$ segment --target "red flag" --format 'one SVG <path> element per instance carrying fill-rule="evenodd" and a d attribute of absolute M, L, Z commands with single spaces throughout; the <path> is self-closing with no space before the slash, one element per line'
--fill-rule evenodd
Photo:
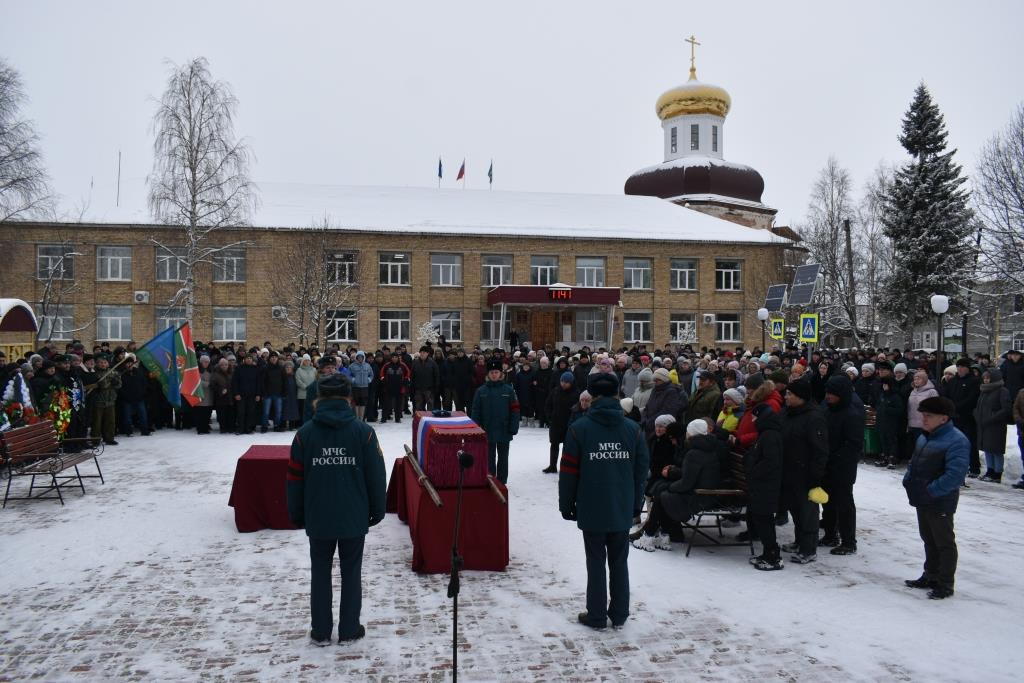
<path fill-rule="evenodd" d="M 458 173 L 456 180 L 461 180 L 464 178 L 465 174 L 465 160 L 463 160 L 462 164 Z"/>
<path fill-rule="evenodd" d="M 187 323 L 178 328 L 175 334 L 176 360 L 181 394 L 192 407 L 199 404 L 204 396 L 197 359 L 192 340 L 190 327 Z"/>

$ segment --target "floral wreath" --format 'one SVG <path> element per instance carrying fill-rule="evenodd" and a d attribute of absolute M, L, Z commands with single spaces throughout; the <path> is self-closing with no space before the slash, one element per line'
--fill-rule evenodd
<path fill-rule="evenodd" d="M 0 400 L 0 432 L 6 430 L 38 422 L 38 417 L 32 401 L 31 394 L 28 387 L 20 373 L 16 373 L 6 386 Z"/>

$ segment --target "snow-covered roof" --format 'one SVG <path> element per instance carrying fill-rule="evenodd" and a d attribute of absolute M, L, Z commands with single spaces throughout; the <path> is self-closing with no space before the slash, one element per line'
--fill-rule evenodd
<path fill-rule="evenodd" d="M 250 223 L 257 228 L 302 229 L 328 217 L 330 224 L 338 229 L 417 234 L 509 235 L 589 239 L 670 240 L 764 244 L 786 244 L 790 242 L 763 229 L 749 228 L 675 205 L 663 199 L 643 196 L 574 194 L 396 187 L 338 186 L 259 182 L 260 205 Z M 89 209 L 80 221 L 88 223 L 152 223 L 151 219 L 143 210 Z"/>
<path fill-rule="evenodd" d="M 9 298 L 0 298 L 0 331 L 29 331 L 34 332 L 38 330 L 38 323 L 34 312 L 29 304 L 21 299 Z M 12 314 L 9 319 L 8 314 Z"/>
<path fill-rule="evenodd" d="M 674 168 L 707 167 L 719 167 L 750 172 L 757 172 L 751 167 L 746 165 L 728 161 L 721 158 L 698 154 L 691 154 L 679 158 L 643 168 L 635 172 L 633 176 Z"/>

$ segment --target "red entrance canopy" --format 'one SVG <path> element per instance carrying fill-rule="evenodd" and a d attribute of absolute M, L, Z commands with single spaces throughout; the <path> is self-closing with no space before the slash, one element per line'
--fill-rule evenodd
<path fill-rule="evenodd" d="M 37 321 L 31 307 L 21 299 L 0 299 L 0 332 L 34 332 L 38 331 Z"/>
<path fill-rule="evenodd" d="M 615 287 L 576 287 L 559 284 L 549 286 L 541 285 L 501 285 L 488 291 L 487 298 L 488 307 L 500 304 L 513 305 L 543 305 L 563 307 L 568 306 L 617 306 L 620 299 L 620 289 Z"/>

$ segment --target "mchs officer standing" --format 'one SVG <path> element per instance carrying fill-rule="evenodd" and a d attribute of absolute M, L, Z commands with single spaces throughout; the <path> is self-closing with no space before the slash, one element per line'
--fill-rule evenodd
<path fill-rule="evenodd" d="M 330 645 L 332 630 L 332 567 L 336 548 L 340 559 L 341 587 L 338 642 L 354 641 L 365 636 L 365 627 L 360 623 L 361 599 L 361 568 L 365 537 L 369 527 L 381 522 L 385 514 L 385 465 L 373 427 L 357 419 L 351 407 L 351 385 L 342 375 L 333 375 L 320 380 L 313 418 L 299 429 L 292 443 L 287 479 L 288 516 L 297 527 L 304 528 L 309 539 L 311 568 L 311 639 L 315 645 Z"/>

